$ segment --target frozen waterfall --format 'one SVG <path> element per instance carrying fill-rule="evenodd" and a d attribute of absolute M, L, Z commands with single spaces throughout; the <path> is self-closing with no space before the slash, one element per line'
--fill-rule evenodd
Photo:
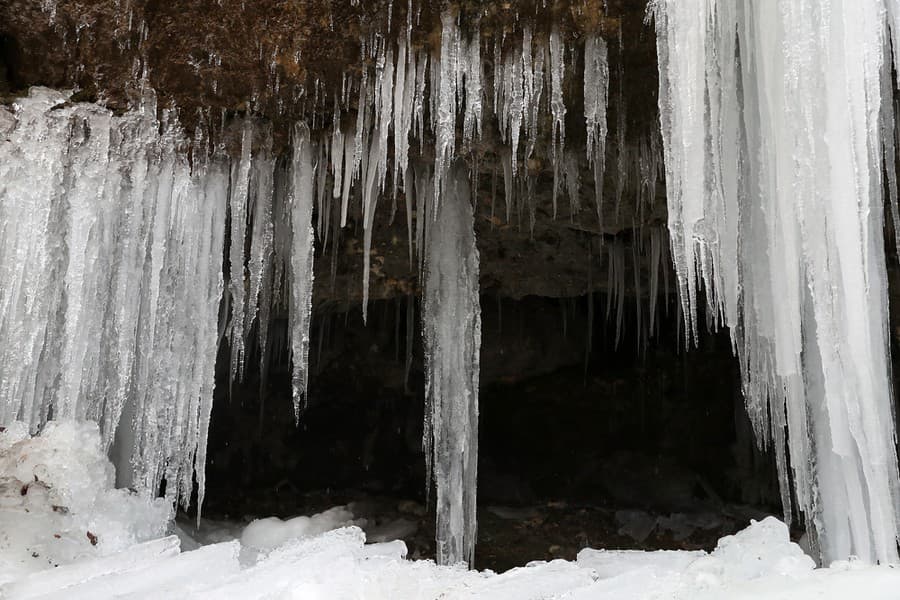
<path fill-rule="evenodd" d="M 882 137 L 882 102 L 891 113 L 890 50 L 886 37 L 886 8 L 896 9 L 895 2 L 826 0 L 810 2 L 659 0 L 655 6 L 660 78 L 660 114 L 665 150 L 670 234 L 684 311 L 691 331 L 697 332 L 698 286 L 706 289 L 707 309 L 714 323 L 729 327 L 742 370 L 745 400 L 759 439 L 775 446 L 786 518 L 791 514 L 791 490 L 825 562 L 854 555 L 869 561 L 897 562 L 898 479 L 888 342 L 887 284 L 883 246 L 882 143 L 892 144 L 893 130 Z"/>
<path fill-rule="evenodd" d="M 363 318 L 379 265 L 371 260 L 382 213 L 404 204 L 406 233 L 396 238 L 418 279 L 401 293 L 422 295 L 428 483 L 436 488 L 437 559 L 442 565 L 473 560 L 475 537 L 480 333 L 478 225 L 535 231 L 535 182 L 552 171 L 552 215 L 562 212 L 607 265 L 607 318 L 614 314 L 616 344 L 622 336 L 627 275 L 636 300 L 636 322 L 655 327 L 668 254 L 662 227 L 651 221 L 646 295 L 636 248 L 626 268 L 626 246 L 604 216 L 604 197 L 617 199 L 633 191 L 641 208 L 655 199 L 664 155 L 671 248 L 689 338 L 696 339 L 705 308 L 707 324 L 728 328 L 741 367 L 744 398 L 759 441 L 775 449 L 786 518 L 796 506 L 824 560 L 859 556 L 869 561 L 896 562 L 900 492 L 889 357 L 887 282 L 883 244 L 884 186 L 900 233 L 891 41 L 900 38 L 898 0 L 653 0 L 649 9 L 657 31 L 660 126 L 636 142 L 629 136 L 621 23 L 618 44 L 608 43 L 614 18 L 569 36 L 556 25 L 524 19 L 499 35 L 457 7 L 444 9 L 431 44 L 414 36 L 412 2 L 406 27 L 361 33 L 359 64 L 342 72 L 340 91 L 318 81 L 292 98 L 302 110 L 279 141 L 274 122 L 254 115 L 253 105 L 215 117 L 205 108 L 192 136 L 185 133 L 174 108 L 161 109 L 143 79 L 137 103 L 121 113 L 40 88 L 0 111 L 0 424 L 21 419 L 35 432 L 51 419 L 98 421 L 107 450 L 114 448 L 121 476 L 145 494 L 156 494 L 164 480 L 168 501 L 204 500 L 206 449 L 219 349 L 228 343 L 228 375 L 237 382 L 255 357 L 265 386 L 277 311 L 287 312 L 293 409 L 299 419 L 306 400 L 315 266 L 331 245 L 332 282 L 343 229 L 359 226 Z M 478 184 L 483 147 L 490 146 L 493 176 L 488 218 Z M 581 170 L 596 204 L 588 227 L 574 221 L 582 205 Z M 640 246 L 644 222 L 632 216 L 631 230 Z M 505 203 L 505 221 L 494 213 L 498 187 Z M 574 88 L 584 113 L 564 104 Z M 649 296 L 649 319 L 642 319 L 641 296 Z M 569 198 L 568 209 L 557 202 L 562 189 Z M 595 287 L 587 281 L 591 315 Z"/>

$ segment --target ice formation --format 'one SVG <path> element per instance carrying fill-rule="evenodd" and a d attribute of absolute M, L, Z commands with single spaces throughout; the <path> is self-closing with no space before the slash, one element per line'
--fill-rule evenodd
<path fill-rule="evenodd" d="M 583 549 L 574 561 L 536 561 L 500 574 L 438 565 L 431 561 L 407 559 L 407 545 L 401 540 L 374 543 L 364 524 L 352 525 L 353 514 L 345 507 L 336 507 L 319 514 L 289 519 L 261 519 L 244 526 L 226 522 L 205 533 L 210 542 L 201 546 L 184 531 L 163 538 L 159 523 L 150 512 L 123 505 L 121 498 L 144 501 L 136 495 L 111 488 L 111 466 L 104 459 L 96 426 L 49 426 L 41 436 L 29 439 L 24 424 L 12 434 L 16 442 L 0 433 L 0 461 L 21 465 L 16 474 L 26 479 L 39 472 L 52 496 L 76 500 L 80 512 L 68 519 L 72 529 L 59 529 L 61 519 L 35 518 L 27 521 L 33 532 L 42 532 L 50 544 L 71 549 L 86 523 L 84 507 L 98 497 L 117 501 L 93 503 L 92 524 L 107 528 L 94 547 L 83 534 L 79 553 L 54 553 L 52 567 L 47 555 L 33 556 L 31 550 L 0 543 L 0 565 L 20 563 L 18 570 L 5 569 L 0 577 L 0 596 L 14 600 L 33 598 L 86 599 L 110 596 L 133 598 L 302 598 L 411 600 L 437 597 L 453 600 L 519 600 L 523 598 L 573 600 L 668 598 L 672 600 L 743 599 L 842 600 L 853 595 L 875 600 L 895 598 L 900 576 L 894 568 L 868 566 L 858 561 L 841 561 L 819 570 L 801 548 L 790 541 L 788 527 L 770 516 L 720 540 L 714 551 L 616 551 Z M 23 530 L 21 516 L 28 515 L 8 502 L 10 498 L 38 506 L 40 495 L 22 500 L 18 487 L 8 497 L 0 490 L 0 519 Z M 136 534 L 109 537 L 110 525 Z M 158 500 L 163 515 L 169 507 Z M 63 531 L 59 539 L 50 534 Z M 140 524 L 154 524 L 149 530 Z"/>
<path fill-rule="evenodd" d="M 500 574 L 434 565 L 432 561 L 408 560 L 405 542 L 397 540 L 372 543 L 375 531 L 345 507 L 335 507 L 315 515 L 212 525 L 203 534 L 176 529 L 178 535 L 165 536 L 171 506 L 162 499 L 151 501 L 132 492 L 113 488 L 112 467 L 105 456 L 96 424 L 53 423 L 32 438 L 25 423 L 15 423 L 0 434 L 0 522 L 4 534 L 0 544 L 0 596 L 14 600 L 30 598 L 96 598 L 114 595 L 131 598 L 257 598 L 290 597 L 413 599 L 417 598 L 484 599 L 639 599 L 653 597 L 674 599 L 773 598 L 836 600 L 856 595 L 869 599 L 894 598 L 900 581 L 896 568 L 867 566 L 859 561 L 839 561 L 827 569 L 815 569 L 813 561 L 790 539 L 787 526 L 771 517 L 751 524 L 737 534 L 720 539 L 714 551 L 624 551 L 583 549 L 574 561 L 536 561 Z"/>
<path fill-rule="evenodd" d="M 897 562 L 898 479 L 887 331 L 887 286 L 883 245 L 882 146 L 891 151 L 893 135 L 882 136 L 882 121 L 893 123 L 886 13 L 896 16 L 896 3 L 879 1 L 799 3 L 658 0 L 653 7 L 657 31 L 660 80 L 659 104 L 665 154 L 670 236 L 684 311 L 690 332 L 696 333 L 700 285 L 704 288 L 711 321 L 729 327 L 742 370 L 745 400 L 759 438 L 773 443 L 777 456 L 786 513 L 789 518 L 791 489 L 825 561 L 856 555 L 868 561 Z M 888 164 L 889 182 L 894 182 L 894 164 Z"/>
<path fill-rule="evenodd" d="M 6 283 L 0 290 L 0 335 L 3 375 L 0 379 L 0 423 L 22 420 L 34 431 L 50 420 L 97 420 L 107 448 L 116 441 L 120 479 L 152 495 L 165 478 L 168 499 L 189 501 L 196 476 L 202 504 L 206 442 L 213 393 L 215 360 L 220 339 L 220 304 L 226 289 L 222 274 L 227 213 L 231 215 L 230 276 L 229 286 L 231 365 L 234 377 L 242 376 L 247 351 L 257 347 L 264 363 L 271 304 L 291 299 L 296 400 L 304 394 L 312 286 L 312 179 L 315 165 L 299 127 L 289 187 L 271 154 L 271 131 L 256 128 L 249 118 L 240 125 L 241 152 L 233 161 L 205 138 L 201 127 L 195 140 L 186 140 L 173 114 L 165 110 L 160 123 L 153 93 L 146 92 L 141 105 L 119 117 L 94 105 L 68 103 L 65 94 L 37 89 L 2 116 L 10 131 L 0 143 L 0 221 L 4 231 L 0 245 L 0 270 Z M 294 227 L 275 224 L 275 213 L 291 217 Z M 251 237 L 249 255 L 241 240 Z M 290 187 L 290 208 L 284 193 Z"/>
<path fill-rule="evenodd" d="M 581 209 L 579 170 L 585 155 L 566 147 L 566 108 L 562 89 L 580 61 L 571 59 L 577 48 L 557 26 L 548 35 L 523 22 L 509 39 L 482 31 L 451 8 L 443 12 L 439 47 L 429 50 L 412 41 L 412 12 L 396 37 L 370 32 L 360 38 L 360 69 L 344 75 L 340 90 L 308 89 L 309 122 L 294 124 L 287 152 L 278 156 L 272 124 L 248 114 L 220 119 L 205 112 L 188 140 L 172 109 L 159 111 L 151 91 L 122 115 L 92 104 L 70 103 L 67 94 L 37 90 L 0 112 L 0 424 L 21 420 L 36 432 L 51 419 L 98 421 L 105 446 L 116 456 L 120 482 L 155 495 L 165 479 L 167 500 L 188 502 L 197 482 L 201 505 L 216 359 L 221 344 L 227 344 L 232 382 L 259 364 L 261 386 L 265 386 L 275 341 L 272 326 L 276 311 L 288 310 L 293 399 L 296 416 L 306 400 L 315 257 L 331 248 L 332 281 L 343 227 L 361 224 L 363 315 L 368 304 L 371 254 L 377 213 L 390 204 L 392 217 L 402 194 L 410 264 L 416 259 L 426 289 L 422 324 L 427 344 L 430 464 L 432 464 L 438 502 L 439 559 L 444 563 L 472 559 L 475 525 L 475 464 L 477 459 L 478 255 L 474 241 L 479 141 L 487 127 L 499 121 L 501 177 L 507 222 L 534 228 L 534 174 L 528 171 L 538 143 L 551 151 L 555 216 L 558 194 L 566 193 L 570 219 Z M 591 32 L 584 48 L 585 118 L 589 165 L 594 169 L 597 215 L 600 216 L 607 148 L 607 104 L 611 88 L 606 40 Z M 661 146 L 652 138 L 627 146 L 624 141 L 624 111 L 618 110 L 617 163 L 640 197 L 654 198 Z M 610 312 L 621 335 L 626 291 L 627 262 L 639 288 L 639 254 L 629 256 L 621 244 L 599 249 L 612 285 Z M 656 297 L 664 293 L 655 275 L 645 308 L 638 293 L 639 336 L 646 336 L 658 321 Z M 649 257 L 655 274 L 667 260 L 656 228 Z M 553 123 L 546 135 L 538 125 L 545 114 Z M 466 172 L 458 163 L 467 156 L 477 166 Z M 483 60 L 492 34 L 494 62 Z M 423 145 L 433 136 L 435 157 L 428 156 Z"/>
<path fill-rule="evenodd" d="M 474 220 L 465 168 L 455 164 L 444 179 L 443 198 L 428 221 L 425 251 L 425 275 L 422 322 L 426 361 L 426 415 L 425 440 L 429 476 L 433 473 L 436 486 L 437 528 L 437 559 L 440 564 L 471 563 L 474 552 L 476 525 L 476 496 L 478 433 L 478 393 L 481 328 L 479 293 L 479 256 L 475 241 Z"/>
<path fill-rule="evenodd" d="M 203 139 L 197 139 L 191 167 L 177 121 L 167 110 L 159 123 L 154 97 L 148 93 L 139 109 L 118 117 L 93 105 L 66 105 L 66 95 L 34 89 L 29 97 L 16 101 L 9 132 L 0 141 L 0 273 L 5 284 L 0 287 L 0 422 L 24 421 L 34 431 L 49 419 L 99 421 L 107 447 L 113 441 L 124 407 L 134 420 L 121 426 L 129 431 L 135 486 L 151 492 L 165 476 L 168 496 L 189 498 L 195 465 L 202 465 L 211 402 L 216 346 L 228 180 L 221 157 L 207 154 Z"/>
<path fill-rule="evenodd" d="M 307 390 L 309 340 L 312 309 L 312 299 L 314 272 L 314 233 L 312 225 L 313 203 L 313 178 L 315 170 L 308 130 L 303 124 L 295 127 L 293 158 L 289 196 L 290 232 L 290 264 L 289 273 L 291 306 L 290 315 L 291 345 L 293 360 L 292 384 L 295 418 L 299 418 L 299 410 Z"/>
<path fill-rule="evenodd" d="M 172 505 L 163 499 L 151 499 L 124 489 L 114 489 L 114 468 L 106 457 L 98 426 L 93 423 L 61 422 L 50 422 L 38 437 L 30 437 L 26 423 L 14 422 L 0 432 L 0 545 L 0 584 L 63 564 L 111 555 L 127 550 L 135 544 L 163 536 L 172 516 Z"/>

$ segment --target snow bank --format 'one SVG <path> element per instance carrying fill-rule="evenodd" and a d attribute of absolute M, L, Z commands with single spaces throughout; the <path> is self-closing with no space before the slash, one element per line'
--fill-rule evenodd
<path fill-rule="evenodd" d="M 115 473 L 102 448 L 99 430 L 94 423 L 50 422 L 38 436 L 30 437 L 24 423 L 13 423 L 0 432 L 0 583 L 46 568 L 116 553 L 137 543 L 164 535 L 172 514 L 171 507 L 161 499 L 152 501 L 126 490 L 114 489 Z"/>
<path fill-rule="evenodd" d="M 38 437 L 30 438 L 23 426 L 13 425 L 0 434 L 0 598 L 9 599 L 188 598 L 342 600 L 543 600 L 699 600 L 738 599 L 843 600 L 852 596 L 869 599 L 897 599 L 900 588 L 900 570 L 844 561 L 820 570 L 789 537 L 787 526 L 772 517 L 753 523 L 738 534 L 722 538 L 714 552 L 660 551 L 656 552 L 583 550 L 575 561 L 535 562 L 500 574 L 440 566 L 431 561 L 406 560 L 407 549 L 402 540 L 370 544 L 350 509 L 341 506 L 309 517 L 257 519 L 239 531 L 234 525 L 217 524 L 195 542 L 184 535 L 163 537 L 171 511 L 162 501 L 149 501 L 127 491 L 113 489 L 113 470 L 104 455 L 96 427 L 86 424 L 50 424 Z M 196 542 L 217 541 L 199 547 Z"/>

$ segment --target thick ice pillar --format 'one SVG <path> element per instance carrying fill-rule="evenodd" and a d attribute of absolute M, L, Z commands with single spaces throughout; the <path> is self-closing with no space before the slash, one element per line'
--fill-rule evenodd
<path fill-rule="evenodd" d="M 479 288 L 479 257 L 475 239 L 473 209 L 470 203 L 469 183 L 465 167 L 457 164 L 443 179 L 437 215 L 428 215 L 425 254 L 425 279 L 423 309 L 423 327 L 426 363 L 426 418 L 425 437 L 426 453 L 436 486 L 437 530 L 437 559 L 440 564 L 472 563 L 476 532 L 476 491 L 477 471 L 479 358 L 481 339 Z"/>

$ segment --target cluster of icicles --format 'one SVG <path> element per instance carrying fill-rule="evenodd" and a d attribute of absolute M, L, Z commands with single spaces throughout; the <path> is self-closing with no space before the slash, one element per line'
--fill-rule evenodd
<path fill-rule="evenodd" d="M 729 328 L 742 371 L 744 397 L 759 440 L 775 447 L 786 518 L 791 516 L 792 485 L 797 508 L 804 514 L 811 543 L 826 562 L 855 555 L 865 560 L 896 563 L 900 495 L 890 371 L 887 288 L 883 239 L 883 172 L 898 233 L 895 130 L 890 33 L 895 58 L 900 50 L 900 5 L 895 0 L 776 2 L 761 0 L 657 0 L 652 8 L 657 30 L 660 83 L 659 105 L 665 152 L 669 229 L 681 298 L 691 331 L 695 332 L 699 285 L 706 290 L 709 321 Z"/>
<path fill-rule="evenodd" d="M 438 561 L 472 561 L 475 531 L 480 310 L 472 192 L 478 177 L 459 160 L 481 136 L 491 109 L 508 150 L 501 153 L 507 212 L 534 208 L 522 166 L 534 151 L 540 115 L 550 115 L 554 215 L 559 193 L 568 193 L 572 215 L 579 209 L 578 160 L 566 146 L 563 89 L 567 50 L 556 30 L 539 43 L 525 27 L 517 53 L 495 51 L 492 84 L 485 74 L 478 28 L 464 36 L 455 17 L 446 12 L 437 54 L 411 48 L 411 23 L 395 42 L 376 35 L 363 40 L 365 68 L 334 97 L 334 121 L 326 135 L 311 136 L 305 124 L 294 127 L 290 157 L 273 156 L 270 131 L 251 118 L 235 120 L 240 150 L 231 156 L 198 126 L 195 140 L 186 139 L 172 113 L 163 111 L 161 121 L 152 97 L 120 117 L 95 106 L 67 104 L 63 95 L 40 90 L 0 114 L 0 405 L 0 421 L 23 419 L 36 428 L 51 418 L 88 418 L 98 420 L 137 488 L 152 494 L 164 478 L 170 499 L 188 501 L 196 477 L 200 502 L 217 349 L 224 336 L 230 340 L 232 377 L 242 377 L 249 356 L 258 356 L 264 378 L 271 346 L 269 321 L 276 310 L 289 309 L 295 408 L 300 412 L 306 388 L 315 241 L 332 245 L 352 210 L 363 225 L 363 314 L 368 303 L 369 259 L 378 201 L 388 196 L 405 200 L 410 262 L 417 260 L 423 286 L 422 328 L 426 355 L 426 453 L 436 486 Z M 822 557 L 897 561 L 898 480 L 888 355 L 886 281 L 882 239 L 882 178 L 896 206 L 894 115 L 886 21 L 900 19 L 900 9 L 890 0 L 772 4 L 759 1 L 659 0 L 653 5 L 659 52 L 661 143 L 653 136 L 630 157 L 624 139 L 624 105 L 618 109 L 616 205 L 624 192 L 625 171 L 636 172 L 643 195 L 655 194 L 660 144 L 665 157 L 672 253 L 689 337 L 697 334 L 698 285 L 706 291 L 709 323 L 729 326 L 743 373 L 744 392 L 757 435 L 776 449 L 786 512 L 793 494 Z M 583 41 L 584 116 L 587 154 L 601 226 L 608 126 L 609 73 L 607 44 L 596 34 Z M 624 251 L 610 245 L 610 281 L 624 281 Z M 340 128 L 355 93 L 359 93 L 355 126 Z M 663 260 L 662 236 L 651 234 L 651 254 Z M 433 158 L 423 158 L 427 127 L 434 140 Z"/>
<path fill-rule="evenodd" d="M 451 13 L 444 13 L 439 55 L 411 49 L 411 25 L 393 42 L 376 35 L 363 39 L 363 60 L 372 64 L 334 96 L 334 122 L 316 137 L 301 123 L 291 132 L 291 156 L 274 155 L 271 128 L 250 117 L 233 120 L 226 128 L 239 149 L 229 153 L 204 121 L 187 140 L 173 111 L 158 111 L 153 93 L 147 90 L 140 105 L 119 117 L 96 105 L 70 104 L 65 94 L 37 89 L 0 114 L 0 350 L 0 422 L 22 419 L 36 429 L 50 419 L 92 419 L 98 421 L 118 463 L 121 481 L 152 494 L 164 479 L 168 499 L 188 504 L 196 481 L 203 502 L 205 457 L 217 352 L 223 339 L 229 340 L 231 378 L 241 378 L 255 356 L 264 382 L 272 349 L 271 320 L 276 312 L 288 311 L 295 411 L 299 415 L 306 392 L 315 244 L 332 245 L 351 214 L 363 225 L 363 315 L 368 304 L 369 262 L 377 203 L 384 196 L 405 199 L 411 266 L 416 260 L 423 285 L 422 331 L 426 353 L 426 455 L 436 486 L 439 562 L 471 561 L 474 552 L 480 316 L 472 191 L 478 180 L 458 159 L 480 136 L 491 105 L 508 149 L 501 155 L 508 221 L 526 207 L 533 227 L 535 209 L 521 164 L 533 153 L 540 115 L 552 117 L 553 205 L 562 189 L 568 192 L 571 216 L 579 211 L 578 159 L 565 146 L 564 86 L 566 46 L 557 31 L 538 41 L 526 27 L 518 52 L 502 54 L 497 43 L 492 98 L 481 55 L 481 38 L 476 27 L 466 39 Z M 606 42 L 596 34 L 586 41 L 584 82 L 589 163 L 594 175 L 598 218 L 605 169 L 609 72 Z M 622 139 L 617 160 L 625 170 L 626 152 L 634 152 L 633 175 L 651 203 L 661 171 L 661 139 L 658 135 L 628 151 Z M 610 279 L 616 290 L 619 327 L 625 293 L 625 251 L 610 245 Z M 657 268 L 665 259 L 664 237 L 657 228 L 650 237 Z M 355 92 L 359 92 L 355 126 L 340 128 Z M 426 125 L 435 141 L 434 158 L 421 158 Z"/>

